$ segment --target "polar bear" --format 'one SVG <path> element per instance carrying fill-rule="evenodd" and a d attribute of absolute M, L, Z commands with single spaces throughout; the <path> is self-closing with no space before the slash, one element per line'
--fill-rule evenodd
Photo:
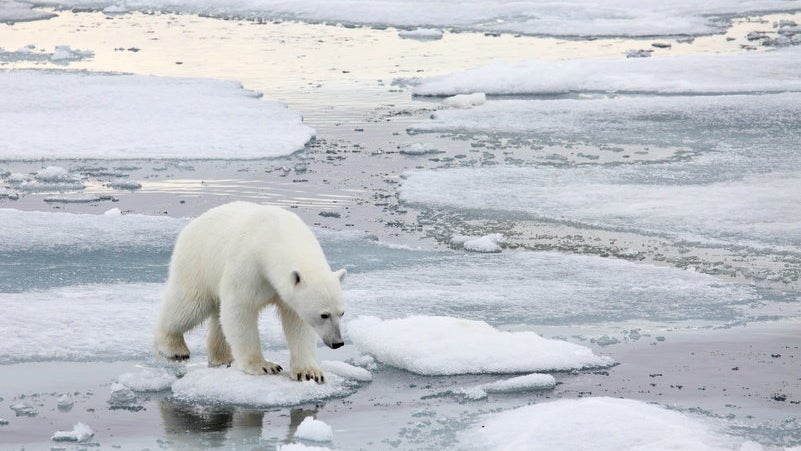
<path fill-rule="evenodd" d="M 250 374 L 275 374 L 283 370 L 281 366 L 265 360 L 262 353 L 258 328 L 258 315 L 266 305 L 275 305 L 290 352 L 290 374 L 293 379 L 324 382 L 324 373 L 317 367 L 315 359 L 316 333 L 328 347 L 335 349 L 344 345 L 339 327 L 344 311 L 341 283 L 346 273 L 344 269 L 332 271 L 315 236 L 297 215 L 281 208 L 245 202 L 232 202 L 209 210 L 189 223 L 179 234 L 170 263 L 168 278 L 163 296 L 163 303 L 155 334 L 155 345 L 158 353 L 170 359 L 180 360 L 189 359 L 189 350 L 184 340 L 184 334 L 208 318 L 208 358 L 210 366 L 230 365 L 233 361 L 244 372 Z"/>

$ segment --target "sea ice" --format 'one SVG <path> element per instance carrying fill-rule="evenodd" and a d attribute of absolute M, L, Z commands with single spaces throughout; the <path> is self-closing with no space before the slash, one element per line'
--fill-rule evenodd
<path fill-rule="evenodd" d="M 83 423 L 80 422 L 75 425 L 71 431 L 56 431 L 51 438 L 54 441 L 60 441 L 83 442 L 87 441 L 94 436 L 94 432 L 90 427 Z"/>
<path fill-rule="evenodd" d="M 14 411 L 17 417 L 24 416 L 30 417 L 34 417 L 38 415 L 38 411 L 31 404 L 24 402 L 20 402 L 10 406 L 10 409 Z"/>
<path fill-rule="evenodd" d="M 620 180 L 626 169 L 614 172 L 606 168 L 535 168 L 498 167 L 490 168 L 416 172 L 407 178 L 401 190 L 401 198 L 404 202 L 470 210 L 479 206 L 482 211 L 521 213 L 527 214 L 532 218 L 544 218 L 587 226 L 639 232 L 649 234 L 668 234 L 680 239 L 698 242 L 753 246 L 759 248 L 789 249 L 801 245 L 801 237 L 796 233 L 801 227 L 801 202 L 797 195 L 801 190 L 801 172 L 778 173 L 748 176 L 739 180 L 681 185 L 661 185 Z"/>
<path fill-rule="evenodd" d="M 137 397 L 135 393 L 132 389 L 121 383 L 116 382 L 111 385 L 111 391 L 108 403 L 113 406 L 121 406 L 128 405 L 136 401 Z"/>
<path fill-rule="evenodd" d="M 432 144 L 426 143 L 415 143 L 407 145 L 400 148 L 399 153 L 407 155 L 423 155 L 440 153 L 444 151 L 442 151 Z"/>
<path fill-rule="evenodd" d="M 650 58 L 586 59 L 556 61 L 535 60 L 521 63 L 501 63 L 425 79 L 413 89 L 412 94 L 446 96 L 483 92 L 489 95 L 532 94 L 561 94 L 587 92 L 698 94 L 710 93 L 783 92 L 801 90 L 801 78 L 797 70 L 801 47 L 790 47 L 771 51 L 756 53 L 720 55 L 690 55 Z"/>
<path fill-rule="evenodd" d="M 68 411 L 73 407 L 75 402 L 73 398 L 66 394 L 63 394 L 58 398 L 57 403 L 57 407 L 61 410 Z"/>
<path fill-rule="evenodd" d="M 544 2 L 529 0 L 511 2 L 500 0 L 469 2 L 458 0 L 442 0 L 435 2 L 424 0 L 328 0 L 281 2 L 270 0 L 126 0 L 127 9 L 198 13 L 222 17 L 235 17 L 296 20 L 319 22 L 410 27 L 418 26 L 562 36 L 642 36 L 704 34 L 720 32 L 727 27 L 732 16 L 745 16 L 768 11 L 795 11 L 801 9 L 801 4 L 796 0 L 733 0 L 710 2 L 700 2 L 692 0 L 677 0 L 667 3 L 656 0 L 622 0 L 598 3 L 581 0 L 564 0 Z M 101 8 L 119 4 L 119 0 L 35 0 L 36 4 Z"/>
<path fill-rule="evenodd" d="M 546 339 L 532 332 L 502 332 L 484 322 L 448 317 L 411 316 L 403 319 L 383 320 L 373 317 L 361 317 L 347 323 L 350 338 L 360 351 L 372 354 L 380 361 L 393 366 L 423 375 L 446 375 L 476 373 L 513 373 L 552 370 L 567 370 L 609 366 L 615 362 L 609 357 L 595 355 L 589 348 L 564 341 Z"/>
<path fill-rule="evenodd" d="M 515 377 L 472 387 L 456 390 L 455 393 L 460 394 L 471 400 L 477 400 L 486 398 L 489 393 L 511 393 L 553 389 L 556 383 L 554 377 L 547 374 L 533 373 L 527 375 Z"/>
<path fill-rule="evenodd" d="M 441 29 L 421 28 L 410 30 L 400 30 L 398 33 L 399 37 L 406 39 L 412 39 L 425 41 L 428 40 L 440 40 L 443 36 L 443 32 Z"/>
<path fill-rule="evenodd" d="M 277 449 L 277 451 L 329 451 L 331 448 L 323 447 L 306 445 L 301 443 L 291 443 L 289 444 L 280 445 Z"/>
<path fill-rule="evenodd" d="M 477 237 L 461 235 L 458 234 L 451 237 L 450 242 L 451 247 L 456 248 L 461 248 L 468 251 L 483 253 L 496 253 L 501 252 L 501 248 L 498 243 L 503 240 L 503 235 L 496 233 L 486 235 Z"/>
<path fill-rule="evenodd" d="M 330 425 L 322 421 L 317 420 L 310 416 L 308 416 L 299 425 L 294 435 L 295 438 L 320 442 L 330 442 L 333 438 L 333 431 Z"/>
<path fill-rule="evenodd" d="M 448 107 L 466 109 L 482 105 L 486 102 L 486 94 L 479 92 L 478 93 L 466 94 L 461 94 L 448 97 L 443 100 L 443 105 Z"/>
<path fill-rule="evenodd" d="M 320 362 L 320 368 L 327 372 L 335 374 L 344 378 L 362 382 L 373 381 L 372 373 L 367 369 L 351 365 L 344 362 L 327 360 Z"/>
<path fill-rule="evenodd" d="M 0 48 L 0 62 L 7 62 L 11 63 L 18 62 L 50 62 L 60 65 L 66 65 L 72 62 L 94 57 L 94 52 L 74 49 L 66 45 L 56 46 L 53 52 L 43 51 L 38 51 L 34 45 L 29 45 L 13 51 L 7 51 Z"/>
<path fill-rule="evenodd" d="M 711 422 L 636 400 L 599 397 L 544 402 L 511 410 L 486 415 L 479 420 L 481 427 L 469 428 L 460 438 L 460 447 L 467 449 L 496 449 L 530 451 L 559 449 L 604 451 L 631 450 L 711 450 L 736 449 L 743 445 L 743 440 L 719 432 Z"/>
<path fill-rule="evenodd" d="M 33 4 L 26 2 L 19 2 L 11 0 L 0 3 L 0 22 L 9 23 L 47 19 L 57 16 L 53 13 L 36 9 L 33 9 Z"/>
<path fill-rule="evenodd" d="M 173 396 L 184 401 L 217 403 L 254 406 L 289 406 L 331 398 L 347 396 L 355 391 L 355 384 L 344 378 L 332 373 L 326 374 L 326 383 L 320 384 L 313 381 L 305 381 L 299 382 L 291 379 L 286 374 L 255 376 L 246 374 L 236 368 L 206 368 L 190 369 L 185 376 L 172 385 Z"/>
<path fill-rule="evenodd" d="M 57 166 L 49 166 L 44 169 L 37 171 L 34 176 L 37 180 L 45 182 L 56 182 L 73 181 L 77 178 L 70 174 L 65 168 Z"/>
<path fill-rule="evenodd" d="M 155 392 L 169 389 L 176 380 L 178 379 L 174 372 L 169 371 L 164 368 L 144 368 L 136 372 L 130 372 L 122 374 L 117 378 L 117 382 L 137 392 Z"/>
<path fill-rule="evenodd" d="M 153 158 L 228 159 L 253 159 L 285 156 L 301 149 L 314 135 L 314 130 L 303 124 L 301 116 L 279 103 L 260 100 L 259 94 L 246 90 L 237 82 L 203 79 L 29 71 L 0 72 L 0 91 L 5 93 L 0 109 L 0 123 L 11 125 L 3 129 L 3 138 L 0 142 L 0 159 L 76 158 L 125 159 Z"/>

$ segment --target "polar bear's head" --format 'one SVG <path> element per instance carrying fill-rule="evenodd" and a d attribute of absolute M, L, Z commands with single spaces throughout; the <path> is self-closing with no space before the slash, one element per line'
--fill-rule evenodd
<path fill-rule="evenodd" d="M 328 347 L 335 349 L 344 345 L 340 328 L 341 319 L 344 314 L 344 309 L 341 283 L 346 274 L 346 269 L 342 269 L 332 272 L 327 271 L 323 274 L 304 275 L 298 270 L 292 271 L 293 294 L 291 304 L 302 320 L 313 328 Z"/>

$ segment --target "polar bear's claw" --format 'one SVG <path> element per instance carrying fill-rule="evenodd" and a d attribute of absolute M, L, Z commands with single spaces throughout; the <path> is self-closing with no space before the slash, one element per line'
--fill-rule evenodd
<path fill-rule="evenodd" d="M 312 380 L 318 383 L 325 383 L 325 377 L 323 371 L 315 367 L 307 368 L 295 370 L 292 370 L 291 378 L 298 381 L 310 381 Z"/>

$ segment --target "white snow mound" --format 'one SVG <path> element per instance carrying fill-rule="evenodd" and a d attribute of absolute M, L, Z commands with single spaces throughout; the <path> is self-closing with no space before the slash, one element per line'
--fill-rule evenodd
<path fill-rule="evenodd" d="M 423 375 L 446 375 L 476 373 L 516 373 L 555 370 L 567 370 L 609 366 L 615 362 L 609 357 L 595 355 L 589 348 L 564 341 L 546 339 L 532 332 L 502 332 L 484 322 L 441 316 L 412 316 L 400 319 L 384 320 L 374 317 L 360 317 L 348 323 L 349 336 L 360 351 L 374 355 L 378 360 L 393 366 Z"/>
<path fill-rule="evenodd" d="M 298 427 L 294 435 L 295 438 L 320 442 L 330 442 L 333 438 L 333 431 L 330 425 L 322 421 L 314 419 L 313 417 L 309 416 L 302 421 Z"/>
<path fill-rule="evenodd" d="M 207 402 L 254 406 L 288 406 L 335 397 L 347 396 L 354 391 L 354 385 L 344 378 L 331 373 L 326 374 L 326 383 L 320 384 L 313 381 L 297 381 L 290 379 L 286 372 L 276 375 L 255 376 L 246 374 L 234 367 L 228 368 L 208 368 L 192 369 L 182 378 L 173 384 L 172 388 L 174 397 L 185 401 L 198 402 Z"/>
<path fill-rule="evenodd" d="M 481 427 L 471 428 L 459 438 L 464 449 L 494 449 L 530 451 L 564 449 L 579 451 L 658 450 L 702 450 L 735 449 L 744 444 L 736 438 L 717 432 L 711 423 L 653 405 L 634 400 L 599 397 L 541 403 L 512 410 L 488 415 L 480 420 Z"/>

